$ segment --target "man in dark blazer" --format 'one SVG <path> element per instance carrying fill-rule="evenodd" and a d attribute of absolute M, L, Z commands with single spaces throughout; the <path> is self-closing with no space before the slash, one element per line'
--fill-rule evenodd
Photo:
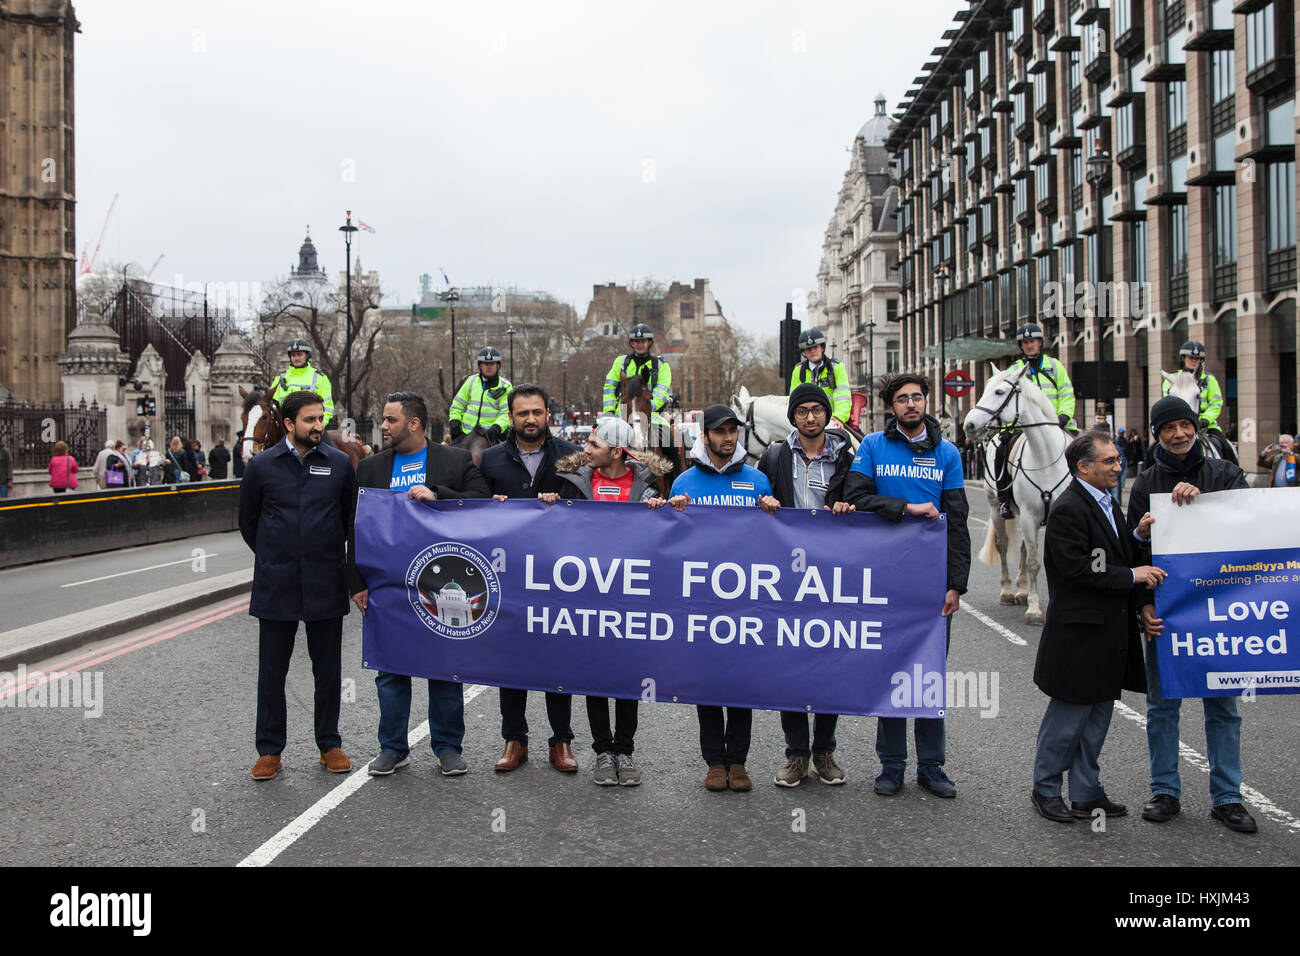
<path fill-rule="evenodd" d="M 1036 661 L 1034 682 L 1051 698 L 1038 733 L 1031 803 L 1043 817 L 1066 824 L 1100 810 L 1108 816 L 1124 815 L 1127 807 L 1109 800 L 1100 781 L 1098 759 L 1112 716 L 1113 704 L 1123 690 L 1146 691 L 1143 657 L 1137 631 L 1137 607 L 1143 589 L 1156 587 L 1166 574 L 1153 566 L 1134 567 L 1135 541 L 1108 491 L 1117 484 L 1121 466 L 1118 452 L 1106 432 L 1088 431 L 1075 438 L 1065 451 L 1067 463 L 1073 478 L 1050 511 L 1044 542 L 1044 564 L 1050 597 Z M 1063 774 L 1068 768 L 1071 805 L 1067 807 L 1061 795 Z M 1139 533 L 1149 534 L 1150 514 L 1141 517 Z"/>
<path fill-rule="evenodd" d="M 577 446 L 552 436 L 548 426 L 549 395 L 539 385 L 518 385 L 508 398 L 511 431 L 506 441 L 485 449 L 480 460 L 480 467 L 494 498 L 502 502 L 510 498 L 536 499 L 539 494 L 563 491 L 569 484 L 556 474 L 556 461 L 580 451 Z M 505 749 L 493 768 L 499 772 L 511 771 L 527 760 L 528 728 L 525 714 L 527 698 L 526 689 L 500 688 L 500 705 Z M 572 750 L 571 695 L 546 692 L 546 705 L 551 728 L 549 759 L 553 766 L 564 772 L 576 772 L 579 766 Z"/>
<path fill-rule="evenodd" d="M 415 501 L 489 497 L 488 487 L 466 451 L 428 442 L 424 430 L 429 415 L 423 398 L 414 392 L 397 392 L 387 395 L 381 427 L 385 450 L 362 460 L 357 468 L 357 483 L 360 488 L 408 489 L 408 496 Z M 375 679 L 380 709 L 379 738 L 381 753 L 367 768 L 371 776 L 386 776 L 409 763 L 408 729 L 412 688 L 410 676 L 379 671 Z M 462 775 L 468 770 L 462 755 L 464 731 L 463 690 L 460 682 L 428 679 L 430 742 L 444 776 Z M 355 562 L 355 548 L 350 540 L 347 586 L 358 609 L 365 615 L 368 604 L 368 587 Z"/>
<path fill-rule="evenodd" d="M 311 391 L 295 391 L 282 405 L 286 438 L 249 461 L 240 490 L 239 514 L 241 535 L 256 555 L 249 613 L 259 619 L 259 661 L 256 736 L 259 757 L 252 771 L 253 780 L 268 780 L 277 775 L 288 729 L 285 684 L 299 620 L 304 622 L 315 682 L 314 720 L 321 765 L 333 772 L 348 772 L 352 765 L 342 750 L 338 724 L 340 710 L 342 617 L 349 612 L 345 575 L 356 480 L 350 458 L 334 447 L 322 444 L 325 414 L 322 399 Z"/>

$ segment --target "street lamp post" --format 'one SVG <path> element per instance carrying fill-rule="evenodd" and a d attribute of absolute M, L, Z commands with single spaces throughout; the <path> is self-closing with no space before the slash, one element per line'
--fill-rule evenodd
<path fill-rule="evenodd" d="M 453 287 L 449 287 L 447 291 L 441 295 L 442 300 L 449 304 L 450 312 L 451 356 L 451 368 L 452 388 L 456 389 L 458 385 L 456 374 L 456 342 L 455 319 L 455 304 L 460 298 L 457 290 Z"/>
<path fill-rule="evenodd" d="M 946 399 L 943 391 L 944 387 L 944 376 L 946 372 L 946 332 L 944 320 L 944 305 L 947 288 L 948 271 L 946 265 L 940 264 L 935 266 L 933 271 L 940 284 L 940 292 L 938 302 L 937 326 L 940 343 L 940 364 L 938 376 L 938 386 L 941 412 L 946 412 Z"/>
<path fill-rule="evenodd" d="M 562 372 L 562 425 L 567 424 L 568 407 L 567 404 L 567 371 L 568 359 L 566 358 L 561 360 Z"/>
<path fill-rule="evenodd" d="M 352 233 L 357 232 L 357 227 L 351 224 L 351 211 L 346 210 L 346 223 L 338 229 L 345 234 L 346 260 L 346 325 L 345 344 L 346 348 L 345 395 L 345 409 L 347 418 L 352 419 L 352 373 L 351 368 L 353 337 L 353 331 L 350 255 Z"/>
<path fill-rule="evenodd" d="M 1099 149 L 1087 158 L 1086 162 L 1088 169 L 1086 176 L 1099 197 L 1111 174 L 1111 155 L 1106 149 Z M 1102 350 L 1103 340 L 1100 313 L 1094 319 L 1093 325 L 1096 335 L 1095 359 L 1097 363 L 1097 394 L 1095 405 L 1098 426 L 1105 427 L 1107 423 L 1106 413 L 1108 409 L 1102 393 Z M 1097 205 L 1100 214 L 1100 202 L 1098 198 Z"/>
<path fill-rule="evenodd" d="M 874 330 L 875 326 L 874 319 L 869 319 L 867 325 L 869 341 L 868 351 L 869 355 L 869 372 L 868 391 L 867 395 L 869 424 L 874 426 L 874 409 L 875 387 L 874 364 Z M 870 430 L 864 428 L 864 433 Z"/>
<path fill-rule="evenodd" d="M 518 331 L 512 327 L 509 327 L 506 332 L 509 338 L 510 374 L 510 378 L 512 382 L 515 380 L 515 372 L 513 362 L 513 340 Z"/>

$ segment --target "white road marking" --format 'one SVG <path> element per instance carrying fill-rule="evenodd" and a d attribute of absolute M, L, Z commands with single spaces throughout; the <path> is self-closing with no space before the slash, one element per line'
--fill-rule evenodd
<path fill-rule="evenodd" d="M 67 588 L 110 579 L 151 570 L 193 562 L 195 558 L 191 556 L 179 560 L 131 570 L 119 572 L 81 581 L 62 584 L 59 588 Z M 205 559 L 219 556 L 219 553 L 211 552 L 206 552 L 201 556 Z"/>
<path fill-rule="evenodd" d="M 961 609 L 1005 638 L 1012 643 L 1019 646 L 1027 646 L 1028 642 L 1010 629 L 970 606 L 969 604 L 963 603 Z"/>
<path fill-rule="evenodd" d="M 239 867 L 255 867 L 266 866 L 308 832 L 330 812 L 372 779 L 367 771 L 368 763 L 359 768 L 302 814 L 287 825 L 239 863 Z M 413 751 L 431 731 L 426 719 L 409 733 L 408 744 Z M 483 685 L 471 685 L 464 688 L 464 699 L 467 703 L 488 688 Z"/>
<path fill-rule="evenodd" d="M 1244 799 L 1258 809 L 1260 813 L 1294 832 L 1300 832 L 1300 819 L 1275 804 L 1262 792 L 1243 784 L 1241 790 Z M 1211 769 L 1208 758 L 1179 740 L 1180 757 L 1197 770 L 1208 774 Z M 1023 645 L 1027 643 L 1007 628 L 978 611 L 968 606 L 963 606 L 971 615 L 1014 643 Z M 1116 701 L 1114 706 L 1116 712 L 1145 729 L 1147 722 L 1145 716 L 1129 707 L 1121 701 Z"/>

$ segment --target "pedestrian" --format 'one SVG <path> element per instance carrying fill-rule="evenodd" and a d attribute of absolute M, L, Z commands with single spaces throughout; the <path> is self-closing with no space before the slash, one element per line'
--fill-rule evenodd
<path fill-rule="evenodd" d="M 236 433 L 236 438 L 232 454 L 232 473 L 235 479 L 242 479 L 244 473 L 245 465 L 243 455 L 244 441 L 245 433 L 241 430 Z"/>
<path fill-rule="evenodd" d="M 207 463 L 206 458 L 201 448 L 201 442 L 195 439 L 190 442 L 190 448 L 195 464 L 194 480 L 204 480 L 207 476 Z"/>
<path fill-rule="evenodd" d="M 13 463 L 12 454 L 4 444 L 0 441 L 0 498 L 8 498 L 12 490 L 13 478 Z"/>
<path fill-rule="evenodd" d="M 197 479 L 196 470 L 191 451 L 184 445 L 178 436 L 173 436 L 169 443 L 167 457 L 167 462 L 170 472 L 170 483 L 187 483 Z"/>
<path fill-rule="evenodd" d="M 110 438 L 98 453 L 92 467 L 92 474 L 96 482 L 96 487 L 101 488 L 105 488 L 105 471 L 108 459 L 112 453 L 114 448 L 114 442 Z"/>
<path fill-rule="evenodd" d="M 1135 480 L 1129 502 L 1129 524 L 1148 511 L 1151 494 L 1170 493 L 1175 506 L 1190 508 L 1187 512 L 1179 512 L 1179 520 L 1196 521 L 1195 499 L 1201 494 L 1248 487 L 1244 472 L 1235 462 L 1207 457 L 1198 441 L 1196 412 L 1181 397 L 1165 396 L 1152 407 L 1150 421 L 1156 443 L 1154 464 Z M 1147 594 L 1140 609 L 1148 637 L 1145 646 L 1147 696 L 1146 721 L 1152 799 L 1143 807 L 1142 818 L 1151 822 L 1166 822 L 1180 812 L 1181 783 L 1178 770 L 1180 699 L 1162 696 L 1155 639 L 1163 630 L 1162 622 L 1154 617 L 1153 599 Z M 1234 832 L 1255 833 L 1258 825 L 1242 804 L 1241 720 L 1235 697 L 1204 697 L 1202 701 L 1210 774 L 1211 816 Z M 1151 553 L 1149 531 L 1138 528 L 1138 553 L 1149 562 Z"/>
<path fill-rule="evenodd" d="M 879 394 L 886 413 L 885 428 L 863 438 L 845 482 L 844 499 L 861 511 L 870 511 L 897 524 L 906 514 L 933 520 L 946 513 L 946 593 L 939 613 L 945 618 L 946 634 L 945 655 L 950 644 L 952 616 L 960 607 L 960 595 L 966 592 L 970 563 L 970 540 L 967 524 L 968 506 L 960 460 L 954 445 L 942 436 L 940 423 L 927 410 L 930 379 L 914 373 L 897 373 L 885 379 Z M 946 731 L 944 717 L 914 719 L 914 730 L 918 784 L 940 798 L 955 798 L 956 786 L 943 769 L 946 758 Z M 876 748 L 882 769 L 872 785 L 875 794 L 892 797 L 901 789 L 907 759 L 907 719 L 903 717 L 877 717 Z"/>
<path fill-rule="evenodd" d="M 1119 453 L 1105 431 L 1089 430 L 1074 438 L 1064 453 L 1073 480 L 1068 483 L 1049 513 L 1044 541 L 1044 563 L 1050 598 L 1036 658 L 1034 682 L 1050 698 L 1037 737 L 1030 802 L 1044 818 L 1063 824 L 1089 818 L 1098 810 L 1107 817 L 1125 815 L 1126 807 L 1109 799 L 1100 780 L 1099 759 L 1116 701 L 1124 690 L 1146 690 L 1137 627 L 1137 607 L 1146 592 L 1165 579 L 1165 571 L 1148 565 L 1137 566 L 1137 551 L 1129 527 L 1108 493 L 1118 480 Z M 1062 778 L 1069 769 L 1070 806 L 1062 798 Z M 1152 518 L 1141 513 L 1138 533 L 1146 533 Z"/>
<path fill-rule="evenodd" d="M 766 513 L 774 513 L 780 508 L 766 475 L 745 463 L 746 449 L 738 441 L 740 421 L 728 406 L 711 404 L 702 413 L 702 432 L 689 453 L 690 467 L 675 479 L 671 489 L 669 503 L 681 512 L 693 501 L 704 504 L 742 506 L 760 506 Z M 707 768 L 704 784 L 709 791 L 752 791 L 752 781 L 745 767 L 751 740 L 752 710 L 746 708 L 697 705 L 701 753 Z"/>
<path fill-rule="evenodd" d="M 101 487 L 110 488 L 118 488 L 130 486 L 132 482 L 132 469 L 130 463 L 125 454 L 126 447 L 124 441 L 118 440 L 113 443 L 113 448 L 109 453 L 106 460 Z"/>
<path fill-rule="evenodd" d="M 225 480 L 228 476 L 228 467 L 231 457 L 230 451 L 224 444 L 224 440 L 218 438 L 209 456 L 210 476 L 213 480 Z"/>
<path fill-rule="evenodd" d="M 131 461 L 135 474 L 135 485 L 140 486 L 145 486 L 149 484 L 149 459 L 150 455 L 149 440 L 142 436 L 138 441 L 136 449 L 132 452 Z"/>
<path fill-rule="evenodd" d="M 635 431 L 626 421 L 611 416 L 588 436 L 585 450 L 568 456 L 557 462 L 557 473 L 565 483 L 563 490 L 539 495 L 549 505 L 561 497 L 586 500 L 647 502 L 652 509 L 665 505 L 665 500 L 658 496 L 656 478 L 671 471 L 671 463 L 660 455 L 647 451 L 633 453 Z M 611 729 L 608 697 L 586 696 L 586 706 L 597 760 L 593 773 L 593 783 L 602 786 L 638 786 L 643 773 L 633 756 L 638 717 L 638 697 L 620 698 L 614 701 L 614 725 Z"/>
<path fill-rule="evenodd" d="M 310 391 L 296 390 L 285 399 L 282 409 L 286 438 L 250 461 L 240 491 L 239 515 L 241 535 L 256 555 L 249 614 L 259 619 L 259 649 L 256 742 L 259 757 L 251 771 L 254 781 L 276 777 L 287 738 L 285 684 L 299 621 L 304 622 L 315 683 L 314 706 L 315 738 L 322 766 L 334 773 L 348 772 L 352 765 L 342 749 L 338 726 L 340 708 L 342 619 L 348 612 L 347 548 L 357 481 L 349 458 L 333 446 L 322 444 L 326 411 L 321 397 Z"/>
<path fill-rule="evenodd" d="M 358 488 L 407 489 L 407 496 L 414 502 L 489 497 L 488 487 L 468 452 L 428 442 L 424 430 L 429 415 L 425 401 L 416 392 L 402 391 L 389 394 L 384 405 L 381 429 L 385 448 L 376 455 L 362 459 L 357 470 Z M 409 763 L 410 750 L 408 732 L 411 705 L 412 679 L 409 675 L 377 671 L 375 679 L 380 712 L 378 735 L 381 752 L 368 766 L 370 776 L 386 776 Z M 464 719 L 462 683 L 428 678 L 430 744 L 444 776 L 466 774 L 467 766 L 463 758 Z M 368 607 L 368 585 L 356 564 L 354 547 L 349 544 L 348 586 L 352 599 L 364 617 Z"/>
<path fill-rule="evenodd" d="M 563 484 L 555 471 L 557 461 L 579 450 L 576 446 L 552 436 L 547 425 L 549 397 L 544 389 L 534 383 L 514 387 L 506 401 L 511 429 L 505 440 L 484 450 L 480 459 L 480 470 L 494 498 L 503 502 L 511 498 L 535 499 L 539 494 L 563 491 Z M 527 689 L 502 687 L 499 692 L 504 750 L 493 768 L 498 772 L 511 772 L 527 760 L 528 726 L 526 718 Z M 571 727 L 572 696 L 548 691 L 545 695 L 547 713 L 552 733 L 549 742 L 549 761 L 556 769 L 565 772 L 577 772 L 579 765 L 571 746 L 574 736 Z"/>
<path fill-rule="evenodd" d="M 50 476 L 49 484 L 54 494 L 65 493 L 78 487 L 77 473 L 78 465 L 74 457 L 70 455 L 67 443 L 58 440 L 54 445 L 53 454 L 48 466 L 48 471 Z"/>
<path fill-rule="evenodd" d="M 794 427 L 787 439 L 771 443 L 756 467 L 766 476 L 780 505 L 807 510 L 829 508 L 835 516 L 854 512 L 854 506 L 842 500 L 844 484 L 854 457 L 849 434 L 839 429 L 827 429 L 832 413 L 832 405 L 824 389 L 809 382 L 796 386 L 789 395 L 788 418 Z M 809 772 L 810 761 L 821 782 L 836 785 L 845 783 L 847 777 L 835 760 L 837 714 L 816 714 L 810 743 L 808 714 L 801 711 L 782 711 L 779 718 L 786 742 L 786 764 L 773 778 L 777 786 L 792 787 L 800 785 Z"/>
<path fill-rule="evenodd" d="M 1278 442 L 1269 444 L 1261 453 L 1259 460 L 1261 465 L 1268 469 L 1271 476 L 1270 486 L 1279 488 L 1300 486 L 1300 473 L 1296 466 L 1296 454 L 1294 444 L 1294 436 L 1287 434 L 1280 434 Z"/>

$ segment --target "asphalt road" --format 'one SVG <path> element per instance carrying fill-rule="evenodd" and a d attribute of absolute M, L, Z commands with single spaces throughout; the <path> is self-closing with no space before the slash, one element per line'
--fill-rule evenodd
<path fill-rule="evenodd" d="M 197 574 L 219 575 L 250 567 L 253 556 L 237 531 L 40 563 L 0 570 L 0 607 L 4 607 L 0 630 L 10 630 L 120 600 L 195 581 Z"/>
<path fill-rule="evenodd" d="M 80 709 L 0 709 L 0 826 L 6 834 L 0 864 L 231 865 L 243 861 L 331 794 L 336 806 L 301 823 L 302 836 L 262 851 L 269 865 L 436 864 L 751 864 L 1295 866 L 1300 863 L 1300 753 L 1294 745 L 1300 697 L 1263 696 L 1243 705 L 1243 762 L 1261 832 L 1251 837 L 1232 833 L 1211 819 L 1200 707 L 1190 702 L 1183 725 L 1184 814 L 1167 825 L 1149 824 L 1133 813 L 1096 832 L 1082 822 L 1067 827 L 1040 819 L 1027 802 L 1035 735 L 1047 699 L 1030 682 L 1038 630 L 1023 623 L 1023 608 L 998 606 L 995 569 L 976 564 L 966 604 L 1027 643 L 1020 645 L 965 610 L 955 619 L 949 669 L 998 675 L 997 715 L 956 707 L 948 717 L 948 772 L 959 788 L 956 800 L 939 800 L 915 785 L 912 765 L 899 796 L 875 796 L 874 718 L 842 718 L 837 756 L 850 781 L 836 788 L 811 780 L 795 790 L 775 788 L 770 779 L 785 761 L 777 714 L 756 713 L 749 768 L 757 787 L 749 794 L 705 792 L 694 707 L 642 703 L 637 745 L 646 780 L 639 788 L 598 788 L 591 783 L 590 736 L 582 701 L 574 701 L 575 748 L 583 767 L 577 775 L 562 775 L 545 764 L 546 719 L 541 694 L 529 694 L 534 759 L 513 774 L 495 774 L 490 767 L 501 747 L 496 689 L 468 689 L 465 777 L 442 778 L 425 741 L 414 748 L 412 764 L 388 779 L 329 774 L 319 767 L 310 731 L 312 686 L 305 643 L 300 640 L 289 678 L 290 739 L 281 776 L 266 784 L 251 781 L 257 628 L 242 598 L 65 656 L 103 677 L 103 716 L 88 719 Z M 1107 793 L 1137 811 L 1148 792 L 1142 697 L 1128 693 L 1116 713 L 1101 759 Z M 377 705 L 371 673 L 360 668 L 360 618 L 351 614 L 344 631 L 344 676 L 354 682 L 355 699 L 342 705 L 343 744 L 358 769 L 376 754 Z M 413 721 L 420 722 L 426 696 L 416 681 Z M 982 495 L 971 493 L 975 517 L 986 515 Z M 971 524 L 977 548 L 984 525 Z"/>

